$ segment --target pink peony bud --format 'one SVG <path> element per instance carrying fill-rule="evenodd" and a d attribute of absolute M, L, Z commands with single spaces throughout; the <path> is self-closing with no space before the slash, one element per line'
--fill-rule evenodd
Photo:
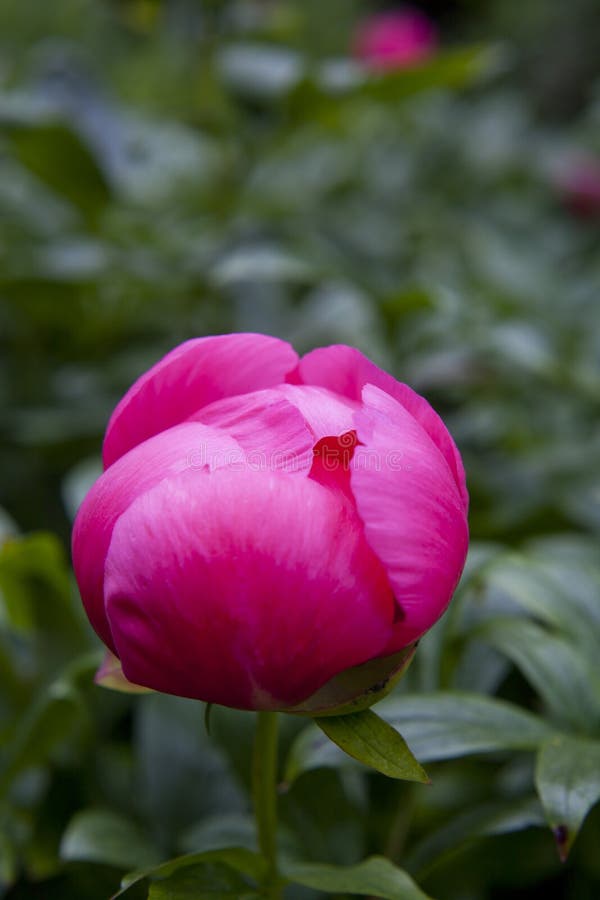
<path fill-rule="evenodd" d="M 407 662 L 410 647 L 444 613 L 460 576 L 467 551 L 467 495 L 461 458 L 442 421 L 423 398 L 378 368 L 354 348 L 341 345 L 318 349 L 299 359 L 290 344 L 258 334 L 233 334 L 190 340 L 176 348 L 138 379 L 117 406 L 108 425 L 104 445 L 105 470 L 80 507 L 73 533 L 73 562 L 85 608 L 96 631 L 121 664 L 124 679 L 147 688 L 245 709 L 304 709 L 313 694 L 324 707 L 329 696 L 347 700 L 348 671 L 357 666 L 364 687 L 376 691 L 390 673 L 380 662 L 390 658 L 395 669 Z M 328 695 L 321 689 L 339 675 L 336 690 Z"/>
<path fill-rule="evenodd" d="M 600 217 L 600 159 L 586 158 L 573 163 L 561 173 L 558 179 L 558 186 L 566 206 L 576 216 L 588 219 Z"/>
<path fill-rule="evenodd" d="M 437 49 L 438 37 L 435 25 L 425 14 L 415 9 L 407 8 L 402 10 L 374 15 L 360 23 L 354 38 L 354 56 L 368 67 L 375 70 L 389 70 L 405 68 L 423 61 L 432 55 Z"/>

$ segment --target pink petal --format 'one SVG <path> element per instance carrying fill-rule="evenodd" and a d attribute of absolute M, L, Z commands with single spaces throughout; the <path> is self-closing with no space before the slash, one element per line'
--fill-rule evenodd
<path fill-rule="evenodd" d="M 407 9 L 373 15 L 362 23 L 357 32 L 354 43 L 354 52 L 356 57 L 370 67 L 377 70 L 404 68 L 425 60 L 435 51 L 438 41 L 437 33 L 434 23 L 420 11 L 415 9 Z"/>
<path fill-rule="evenodd" d="M 348 400 L 325 388 L 305 385 L 283 384 L 276 389 L 301 412 L 316 441 L 327 436 L 338 436 L 353 429 L 353 414 L 360 404 Z"/>
<path fill-rule="evenodd" d="M 304 356 L 300 361 L 297 372 L 301 381 L 307 384 L 321 385 L 355 402 L 360 402 L 362 389 L 368 383 L 379 387 L 400 403 L 419 423 L 441 452 L 451 471 L 460 493 L 465 512 L 469 509 L 465 475 L 461 457 L 451 436 L 440 418 L 423 397 L 376 366 L 356 349 L 345 345 L 334 345 L 329 347 L 317 349 Z M 297 373 L 292 373 L 291 378 L 295 377 Z"/>
<path fill-rule="evenodd" d="M 242 450 L 234 439 L 212 427 L 196 423 L 185 423 L 160 434 L 139 445 L 122 457 L 99 478 L 86 497 L 77 515 L 73 530 L 72 545 L 73 563 L 83 602 L 93 627 L 107 646 L 115 650 L 104 608 L 103 585 L 105 560 L 115 522 L 137 496 L 146 491 L 168 475 L 189 469 L 200 471 L 205 467 L 214 468 L 242 461 L 244 457 Z"/>
<path fill-rule="evenodd" d="M 439 451 L 425 431 L 406 409 L 377 387 L 368 385 L 363 389 L 364 409 L 355 415 L 359 442 L 351 466 L 351 485 L 359 513 L 364 523 L 367 540 L 386 568 L 401 613 L 389 651 L 393 652 L 421 636 L 443 613 L 459 580 L 467 552 L 468 530 L 465 512 L 458 489 Z"/>
<path fill-rule="evenodd" d="M 290 345 L 273 337 L 257 334 L 232 334 L 192 339 L 178 346 L 138 379 L 118 404 L 109 422 L 103 446 L 103 460 L 106 468 L 131 448 L 155 434 L 184 421 L 201 408 L 221 398 L 273 386 L 285 380 L 286 375 L 296 364 L 298 356 Z"/>
<path fill-rule="evenodd" d="M 116 524 L 106 563 L 106 596 L 108 617 L 127 679 L 162 691 L 242 708 L 279 708 L 299 703 L 339 671 L 377 655 L 393 633 L 394 602 L 383 568 L 366 544 L 360 522 L 352 505 L 341 496 L 308 479 L 292 478 L 283 474 L 224 469 L 194 477 L 188 471 L 169 479 L 136 500 Z"/>
<path fill-rule="evenodd" d="M 245 452 L 248 467 L 261 470 L 279 469 L 292 473 L 297 472 L 306 474 L 310 469 L 312 463 L 314 439 L 300 411 L 283 397 L 278 389 L 269 389 L 227 398 L 214 402 L 193 415 L 193 419 L 224 430 L 238 442 Z"/>
<path fill-rule="evenodd" d="M 356 431 L 350 431 L 338 436 L 328 436 L 318 441 L 314 448 L 313 454 L 314 458 L 309 477 L 330 488 L 342 491 L 354 502 L 350 484 L 350 465 L 353 458 L 357 440 Z"/>

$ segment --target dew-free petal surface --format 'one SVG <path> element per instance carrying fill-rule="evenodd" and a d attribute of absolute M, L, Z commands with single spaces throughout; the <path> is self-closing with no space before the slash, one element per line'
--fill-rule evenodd
<path fill-rule="evenodd" d="M 306 474 L 311 468 L 314 438 L 301 412 L 280 393 L 279 389 L 269 389 L 222 399 L 200 410 L 191 418 L 222 429 L 237 440 L 245 452 L 248 466 L 266 471 L 279 469 L 292 473 Z"/>
<path fill-rule="evenodd" d="M 114 651 L 115 649 L 104 608 L 103 585 L 105 560 L 115 522 L 137 496 L 155 486 L 161 479 L 187 469 L 200 472 L 203 468 L 231 464 L 234 460 L 243 461 L 244 455 L 240 446 L 233 438 L 216 428 L 198 423 L 184 423 L 157 435 L 134 448 L 122 457 L 96 481 L 80 508 L 75 521 L 72 539 L 72 553 L 75 572 L 83 601 L 92 625 L 104 642 Z"/>
<path fill-rule="evenodd" d="M 353 428 L 353 413 L 358 408 L 359 404 L 322 387 L 303 385 L 282 384 L 277 390 L 300 411 L 312 433 L 316 442 L 327 436 L 338 436 L 347 432 Z"/>
<path fill-rule="evenodd" d="M 332 489 L 340 490 L 347 495 L 350 500 L 354 505 L 354 497 L 351 490 L 350 479 L 350 466 L 358 439 L 355 431 L 350 431 L 338 436 L 328 436 L 318 441 L 314 448 L 313 455 L 313 463 L 309 474 L 310 478 Z"/>
<path fill-rule="evenodd" d="M 389 648 L 391 652 L 418 638 L 437 621 L 446 608 L 460 577 L 466 556 L 468 540 L 468 528 L 462 500 L 456 484 L 437 447 L 426 432 L 407 410 L 379 388 L 368 384 L 363 390 L 364 407 L 355 416 L 358 442 L 351 465 L 351 486 L 360 516 L 364 522 L 366 538 L 386 568 L 400 611 L 394 637 Z"/>
<path fill-rule="evenodd" d="M 196 338 L 179 345 L 139 378 L 119 402 L 110 419 L 103 446 L 103 461 L 106 468 L 113 464 L 120 456 L 145 439 L 187 419 L 202 407 L 222 398 L 274 386 L 283 381 L 296 364 L 298 356 L 289 344 L 276 338 L 259 334 L 243 333 Z"/>
<path fill-rule="evenodd" d="M 344 496 L 309 479 L 291 477 L 285 474 L 223 469 L 195 478 L 185 471 L 139 497 L 117 522 L 106 562 L 106 603 L 115 643 L 128 680 L 162 691 L 242 708 L 275 708 L 300 703 L 337 672 L 378 655 L 391 639 L 394 605 L 385 571 L 364 540 L 362 526 L 354 509 Z"/>
<path fill-rule="evenodd" d="M 292 378 L 298 377 L 303 383 L 323 386 L 355 402 L 360 402 L 364 385 L 368 383 L 377 386 L 396 400 L 416 419 L 439 449 L 450 469 L 460 493 L 464 509 L 468 510 L 468 497 L 464 469 L 460 455 L 453 440 L 441 419 L 425 399 L 410 388 L 379 368 L 355 348 L 343 344 L 314 350 L 302 357 Z"/>

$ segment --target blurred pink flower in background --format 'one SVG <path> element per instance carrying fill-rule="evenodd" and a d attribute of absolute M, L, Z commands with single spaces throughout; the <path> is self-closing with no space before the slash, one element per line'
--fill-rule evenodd
<path fill-rule="evenodd" d="M 588 157 L 572 161 L 557 177 L 557 185 L 566 206 L 576 216 L 587 219 L 600 218 L 600 158 Z"/>
<path fill-rule="evenodd" d="M 429 57 L 436 51 L 438 44 L 438 34 L 435 24 L 422 12 L 410 6 L 398 10 L 374 15 L 360 23 L 354 37 L 353 46 L 354 56 L 370 68 L 381 70 L 401 69 L 423 61 Z"/>

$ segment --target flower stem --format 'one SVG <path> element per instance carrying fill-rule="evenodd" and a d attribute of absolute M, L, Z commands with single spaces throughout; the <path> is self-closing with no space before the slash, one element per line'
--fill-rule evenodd
<path fill-rule="evenodd" d="M 277 866 L 277 849 L 276 845 L 277 827 L 277 798 L 276 789 L 278 754 L 278 722 L 277 713 L 260 711 L 257 715 L 252 774 L 252 788 L 255 818 L 257 826 L 259 847 L 267 863 L 267 876 L 265 882 L 265 896 L 270 900 L 278 900 L 281 896 Z"/>

